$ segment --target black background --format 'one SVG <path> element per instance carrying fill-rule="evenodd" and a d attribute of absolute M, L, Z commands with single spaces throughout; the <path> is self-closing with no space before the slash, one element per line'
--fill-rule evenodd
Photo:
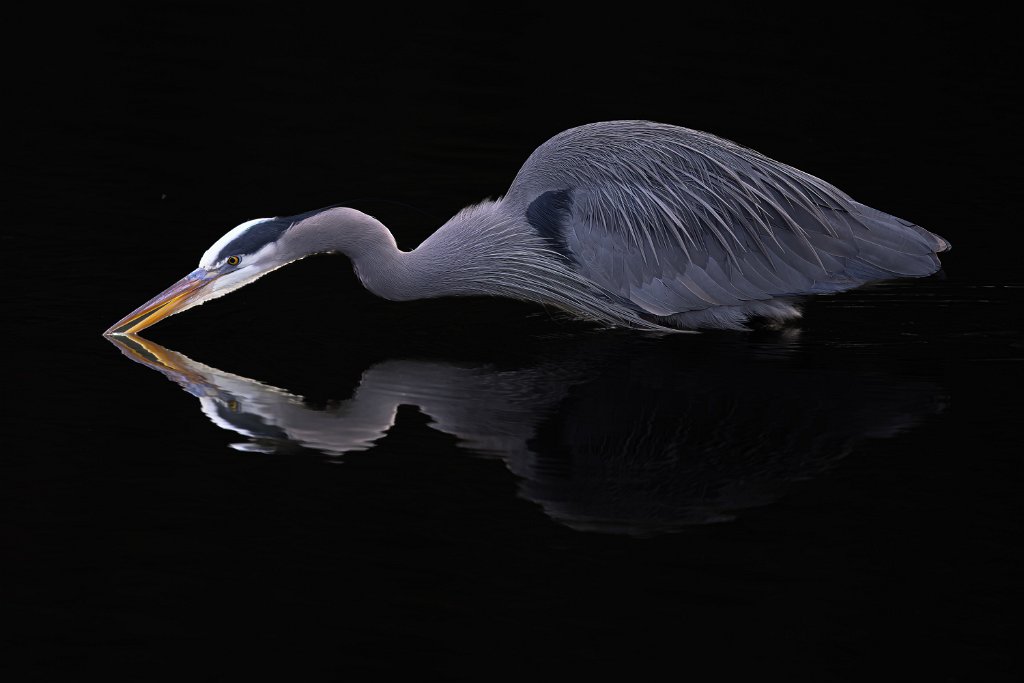
<path fill-rule="evenodd" d="M 881 14 L 678 9 L 671 16 L 641 5 L 571 14 L 495 6 L 468 12 L 332 6 L 327 13 L 252 4 L 232 10 L 158 4 L 124 12 L 79 11 L 12 17 L 7 47 L 5 285 L 8 389 L 4 564 L 12 680 L 63 680 L 94 672 L 128 680 L 229 680 L 258 672 L 316 681 L 402 671 L 480 678 L 601 673 L 731 676 L 743 672 L 822 680 L 861 680 L 888 672 L 964 681 L 1009 679 L 1016 579 L 1011 579 L 1019 466 L 1012 456 L 1020 349 L 1018 291 L 998 288 L 1020 281 L 1015 154 L 1019 80 L 1005 18 L 931 12 Z M 191 269 L 206 246 L 240 221 L 344 202 L 375 214 L 410 249 L 464 205 L 501 194 L 534 147 L 568 126 L 613 118 L 645 118 L 707 130 L 818 175 L 866 203 L 925 225 L 954 243 L 944 262 L 950 287 L 996 287 L 987 303 L 954 299 L 927 310 L 929 330 L 957 329 L 956 344 L 912 349 L 967 411 L 908 451 L 890 441 L 824 483 L 732 524 L 650 539 L 599 538 L 558 527 L 516 494 L 511 475 L 491 462 L 452 455 L 452 439 L 429 430 L 424 417 L 408 409 L 372 459 L 353 459 L 336 468 L 312 459 L 242 457 L 169 385 L 125 361 L 99 335 L 107 326 Z M 337 398 L 369 362 L 393 356 L 443 353 L 509 364 L 543 333 L 576 328 L 515 301 L 389 303 L 372 298 L 336 260 L 318 256 L 283 270 L 232 296 L 161 323 L 151 337 L 201 360 L 318 400 Z M 868 326 L 899 326 L 908 311 L 878 307 Z M 808 320 L 835 327 L 850 313 L 812 312 Z M 871 334 L 847 318 L 841 333 L 862 342 Z"/>

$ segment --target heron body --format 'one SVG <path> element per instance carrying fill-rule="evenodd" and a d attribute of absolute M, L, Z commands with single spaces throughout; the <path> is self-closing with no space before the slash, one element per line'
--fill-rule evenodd
<path fill-rule="evenodd" d="M 503 197 L 463 209 L 412 251 L 400 251 L 391 233 L 377 219 L 351 208 L 331 207 L 294 216 L 251 220 L 229 231 L 204 253 L 198 269 L 112 326 L 106 333 L 134 333 L 167 316 L 228 293 L 281 266 L 312 254 L 332 252 L 348 255 L 360 280 L 373 293 L 392 300 L 474 295 L 504 296 L 558 307 L 579 317 L 615 326 L 662 330 L 711 328 L 744 329 L 752 317 L 781 321 L 798 317 L 801 297 L 844 291 L 872 281 L 931 275 L 941 267 L 936 254 L 949 248 L 947 241 L 919 226 L 860 203 L 823 180 L 709 133 L 647 121 L 610 121 L 565 130 L 538 147 L 526 161 Z"/>

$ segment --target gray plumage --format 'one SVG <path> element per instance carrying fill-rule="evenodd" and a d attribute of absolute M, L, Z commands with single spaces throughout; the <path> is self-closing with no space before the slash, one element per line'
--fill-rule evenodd
<path fill-rule="evenodd" d="M 331 208 L 290 217 L 250 221 L 227 234 L 206 253 L 197 273 L 210 279 L 230 276 L 155 319 L 227 293 L 286 263 L 320 251 L 348 254 L 360 279 L 374 293 L 393 300 L 465 295 L 507 296 L 559 307 L 577 316 L 611 325 L 663 330 L 710 328 L 743 329 L 752 316 L 782 321 L 799 316 L 799 298 L 847 290 L 872 281 L 929 275 L 941 268 L 936 254 L 949 248 L 949 242 L 919 226 L 860 203 L 823 180 L 709 133 L 647 121 L 610 121 L 565 130 L 538 147 L 526 161 L 503 197 L 464 209 L 411 252 L 399 251 L 391 234 L 376 219 L 349 208 Z M 142 307 L 107 331 L 135 331 L 151 323 L 127 324 L 142 317 Z M 238 269 L 225 262 L 236 244 L 260 248 L 241 255 Z M 246 232 L 259 232 L 258 239 L 247 239 Z"/>

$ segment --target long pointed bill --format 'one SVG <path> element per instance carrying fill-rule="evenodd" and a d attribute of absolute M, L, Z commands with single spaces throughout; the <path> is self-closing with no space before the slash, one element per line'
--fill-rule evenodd
<path fill-rule="evenodd" d="M 120 320 L 105 331 L 104 335 L 117 335 L 134 334 L 185 308 L 198 297 L 200 292 L 219 276 L 201 268 L 194 271 Z"/>

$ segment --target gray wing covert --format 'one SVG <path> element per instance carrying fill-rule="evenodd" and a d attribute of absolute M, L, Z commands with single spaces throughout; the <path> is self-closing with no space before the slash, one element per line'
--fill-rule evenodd
<path fill-rule="evenodd" d="M 582 275 L 651 314 L 661 316 L 722 306 L 740 306 L 781 297 L 839 291 L 873 280 L 930 274 L 940 267 L 934 253 L 948 247 L 944 240 L 915 225 L 860 204 L 826 182 L 727 141 L 697 131 L 645 122 L 614 122 L 569 130 L 539 148 L 515 182 L 556 191 L 563 200 L 559 245 Z"/>
<path fill-rule="evenodd" d="M 718 306 L 735 306 L 782 297 L 841 291 L 872 281 L 929 274 L 940 267 L 935 254 L 949 245 L 921 227 L 858 203 L 823 180 L 711 135 L 674 127 L 637 124 L 635 135 L 602 140 L 581 155 L 578 146 L 587 140 L 573 140 L 571 154 L 556 148 L 549 155 L 560 160 L 570 200 L 563 223 L 563 245 L 580 272 L 595 283 L 657 316 Z"/>

